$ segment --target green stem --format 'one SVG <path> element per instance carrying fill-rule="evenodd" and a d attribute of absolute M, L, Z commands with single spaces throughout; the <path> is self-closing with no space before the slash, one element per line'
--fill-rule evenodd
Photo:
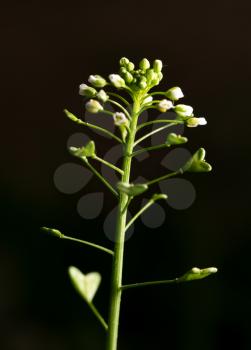
<path fill-rule="evenodd" d="M 168 145 L 164 143 L 165 144 L 162 144 L 158 145 L 145 148 L 141 149 L 137 151 L 133 152 L 132 157 L 134 157 L 140 154 L 148 151 L 157 150 L 165 148 L 169 147 L 168 146 Z"/>
<path fill-rule="evenodd" d="M 129 119 L 131 119 L 131 117 L 129 113 L 122 105 L 115 101 L 110 99 L 107 100 L 107 101 L 115 105 L 123 111 L 124 113 L 128 118 Z"/>
<path fill-rule="evenodd" d="M 170 173 L 165 175 L 152 180 L 146 183 L 149 186 L 153 184 L 164 180 L 177 175 L 182 174 L 183 174 L 183 170 L 181 169 L 178 170 L 178 171 Z"/>
<path fill-rule="evenodd" d="M 168 123 L 183 124 L 183 121 L 175 120 L 161 119 L 157 119 L 159 120 L 155 120 L 143 123 L 139 125 L 138 124 L 137 131 L 138 131 L 142 128 L 153 124 L 164 123 Z"/>
<path fill-rule="evenodd" d="M 96 308 L 92 302 L 88 302 L 88 304 L 92 311 L 103 327 L 107 332 L 108 330 L 108 326 L 104 319 Z"/>
<path fill-rule="evenodd" d="M 155 92 L 148 94 L 151 96 L 158 95 L 162 95 L 166 96 L 166 93 L 164 92 Z"/>
<path fill-rule="evenodd" d="M 135 146 L 147 138 L 158 132 L 159 132 L 167 128 L 175 125 L 175 123 L 172 123 L 168 124 L 152 131 L 147 134 L 143 136 L 134 143 L 134 147 Z"/>
<path fill-rule="evenodd" d="M 177 278 L 170 280 L 153 281 L 138 283 L 124 285 L 120 288 L 123 290 L 134 288 L 149 286 L 159 285 L 168 284 L 179 283 L 179 279 Z"/>
<path fill-rule="evenodd" d="M 85 122 L 78 118 L 73 114 L 67 110 L 65 108 L 64 112 L 68 118 L 72 120 L 74 122 L 78 124 L 86 126 L 90 128 L 95 129 L 102 132 L 107 135 L 108 135 L 120 143 L 123 143 L 123 141 L 118 137 L 108 130 L 93 124 L 86 122 Z"/>
<path fill-rule="evenodd" d="M 124 98 L 118 94 L 112 92 L 108 92 L 108 96 L 109 95 L 113 96 L 119 99 L 128 106 L 130 103 Z"/>
<path fill-rule="evenodd" d="M 127 213 L 127 209 L 123 210 L 127 203 L 128 197 L 126 193 L 121 193 L 120 196 L 119 201 L 115 241 L 115 245 L 113 261 L 112 276 L 111 289 L 109 313 L 109 326 L 107 339 L 106 350 L 116 350 L 117 348 L 118 331 L 121 299 L 121 290 L 123 267 L 124 244 Z M 132 120 L 130 126 L 131 131 L 128 137 L 125 149 L 123 164 L 124 175 L 122 177 L 122 181 L 129 184 L 131 165 L 132 158 L 128 155 L 132 154 L 136 131 L 138 115 L 140 108 L 139 98 L 135 99 L 132 111 Z"/>
<path fill-rule="evenodd" d="M 125 230 L 127 231 L 129 227 L 133 224 L 136 219 L 155 202 L 153 199 L 150 199 L 146 204 L 146 205 L 141 208 L 135 215 L 128 223 L 126 226 Z"/>
<path fill-rule="evenodd" d="M 106 165 L 114 170 L 118 172 L 119 172 L 122 176 L 124 172 L 122 171 L 124 170 L 122 170 L 111 163 L 95 155 L 93 158 L 94 159 Z"/>
<path fill-rule="evenodd" d="M 67 240 L 73 241 L 79 243 L 89 246 L 90 246 L 97 249 L 107 253 L 111 255 L 114 255 L 114 252 L 111 250 L 102 246 L 98 245 L 88 241 L 78 239 L 68 236 L 62 234 L 62 236 L 60 238 Z"/>
<path fill-rule="evenodd" d="M 90 170 L 100 179 L 113 194 L 117 197 L 119 196 L 117 192 L 107 180 L 92 166 L 87 159 L 88 158 L 81 158 Z"/>

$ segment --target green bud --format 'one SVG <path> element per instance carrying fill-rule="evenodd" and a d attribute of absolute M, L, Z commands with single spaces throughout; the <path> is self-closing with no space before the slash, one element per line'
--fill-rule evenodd
<path fill-rule="evenodd" d="M 102 89 L 97 93 L 96 97 L 97 99 L 104 103 L 109 99 L 109 97 L 103 89 Z"/>
<path fill-rule="evenodd" d="M 119 73 L 123 76 L 127 73 L 128 73 L 127 69 L 124 67 L 120 67 Z"/>
<path fill-rule="evenodd" d="M 119 182 L 117 185 L 117 187 L 119 191 L 124 193 L 128 195 L 129 197 L 133 197 L 141 194 L 144 192 L 148 189 L 148 186 L 145 184 L 130 184 L 123 182 Z"/>
<path fill-rule="evenodd" d="M 71 281 L 73 285 L 77 291 L 88 304 L 92 303 L 92 301 L 100 285 L 101 281 L 101 275 L 97 272 L 92 272 L 85 275 L 80 270 L 73 266 L 70 266 L 68 270 L 68 271 Z"/>
<path fill-rule="evenodd" d="M 127 71 L 124 76 L 124 78 L 126 82 L 126 83 L 130 84 L 133 80 L 133 75 Z"/>
<path fill-rule="evenodd" d="M 212 170 L 212 168 L 210 164 L 205 161 L 205 155 L 206 153 L 204 149 L 203 148 L 199 148 L 194 154 L 190 160 L 182 167 L 182 170 L 188 172 L 208 172 Z"/>
<path fill-rule="evenodd" d="M 179 87 L 173 87 L 166 91 L 166 97 L 173 101 L 175 101 L 179 100 L 179 99 L 184 97 L 184 95 L 182 91 Z"/>
<path fill-rule="evenodd" d="M 188 127 L 196 127 L 200 125 L 206 125 L 207 123 L 206 119 L 203 117 L 198 118 L 194 117 L 190 118 L 189 117 L 186 121 L 187 128 Z"/>
<path fill-rule="evenodd" d="M 200 269 L 196 267 L 194 267 L 182 276 L 183 277 L 178 278 L 178 282 L 187 282 L 189 281 L 202 279 L 207 277 L 217 272 L 217 268 L 215 267 L 211 267 L 203 269 Z"/>
<path fill-rule="evenodd" d="M 154 79 L 155 79 L 157 75 L 156 74 L 153 69 L 148 69 L 146 72 L 146 77 L 148 82 L 150 82 Z"/>
<path fill-rule="evenodd" d="M 147 83 L 144 81 L 140 81 L 139 84 L 140 89 L 145 89 L 147 87 Z"/>
<path fill-rule="evenodd" d="M 83 96 L 90 98 L 95 97 L 97 93 L 97 91 L 93 88 L 85 84 L 81 84 L 79 87 L 79 93 L 82 97 Z"/>
<path fill-rule="evenodd" d="M 163 79 L 163 75 L 161 71 L 160 73 L 159 71 L 158 76 L 159 81 L 161 81 Z"/>
<path fill-rule="evenodd" d="M 107 83 L 105 79 L 99 75 L 90 75 L 88 79 L 89 83 L 90 83 L 95 87 L 100 88 L 104 87 Z"/>
<path fill-rule="evenodd" d="M 161 72 L 163 66 L 162 61 L 157 59 L 158 60 L 154 60 L 153 65 L 153 70 L 157 73 Z"/>
<path fill-rule="evenodd" d="M 41 227 L 41 230 L 56 237 L 61 238 L 63 237 L 63 235 L 59 230 L 51 228 L 45 227 Z"/>
<path fill-rule="evenodd" d="M 130 72 L 134 70 L 135 66 L 133 62 L 129 62 L 126 67 L 129 72 Z"/>
<path fill-rule="evenodd" d="M 87 111 L 91 113 L 97 113 L 103 110 L 103 106 L 97 101 L 92 99 L 88 101 L 85 106 Z"/>
<path fill-rule="evenodd" d="M 91 158 L 95 157 L 95 145 L 94 141 L 90 141 L 86 144 L 87 145 L 80 148 L 74 147 L 70 147 L 69 150 L 72 155 L 79 158 L 86 158 L 91 157 Z"/>
<path fill-rule="evenodd" d="M 191 116 L 193 112 L 193 108 L 191 106 L 182 104 L 179 104 L 174 107 L 174 111 L 181 117 L 189 117 Z"/>
<path fill-rule="evenodd" d="M 124 57 L 122 57 L 119 62 L 122 67 L 126 67 L 130 61 L 129 60 L 128 58 Z"/>
<path fill-rule="evenodd" d="M 110 80 L 113 85 L 117 88 L 122 88 L 126 86 L 125 81 L 120 75 L 116 74 L 110 74 L 109 77 Z"/>
<path fill-rule="evenodd" d="M 168 146 L 182 144 L 187 142 L 188 140 L 187 138 L 180 135 L 178 135 L 174 133 L 169 133 L 171 134 L 168 134 L 166 141 L 166 143 Z"/>
<path fill-rule="evenodd" d="M 140 69 L 142 69 L 144 71 L 150 68 L 150 61 L 149 63 L 148 59 L 144 58 L 140 61 L 139 65 Z"/>

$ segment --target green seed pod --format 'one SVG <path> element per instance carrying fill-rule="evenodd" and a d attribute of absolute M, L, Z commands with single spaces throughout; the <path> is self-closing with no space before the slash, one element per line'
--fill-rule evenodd
<path fill-rule="evenodd" d="M 144 58 L 140 61 L 139 65 L 140 69 L 142 69 L 144 71 L 150 68 L 150 62 L 145 58 Z"/>
<path fill-rule="evenodd" d="M 153 68 L 156 73 L 157 73 L 161 72 L 163 65 L 161 60 L 155 60 L 153 63 Z"/>
<path fill-rule="evenodd" d="M 204 149 L 203 148 L 199 148 L 194 154 L 192 157 L 182 168 L 183 171 L 192 172 L 208 172 L 212 170 L 212 168 L 210 164 L 205 161 L 205 155 L 206 153 Z"/>
<path fill-rule="evenodd" d="M 122 57 L 119 62 L 121 66 L 127 67 L 126 66 L 128 65 L 129 61 L 129 59 L 125 57 Z"/>
<path fill-rule="evenodd" d="M 178 135 L 175 133 L 169 133 L 167 137 L 166 142 L 165 142 L 167 146 L 182 144 L 187 142 L 188 140 L 187 138 L 180 135 Z"/>

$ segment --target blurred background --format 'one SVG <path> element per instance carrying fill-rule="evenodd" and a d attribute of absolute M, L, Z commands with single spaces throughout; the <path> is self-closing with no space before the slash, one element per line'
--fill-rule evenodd
<path fill-rule="evenodd" d="M 111 262 L 110 257 L 91 249 L 47 236 L 39 231 L 40 226 L 56 227 L 67 233 L 111 247 L 111 243 L 103 233 L 103 222 L 113 204 L 113 197 L 105 190 L 105 207 L 98 219 L 84 220 L 76 211 L 76 202 L 85 193 L 103 190 L 102 186 L 94 177 L 87 187 L 75 194 L 67 195 L 57 190 L 53 181 L 55 170 L 62 164 L 73 161 L 66 148 L 67 140 L 72 134 L 80 131 L 92 135 L 65 118 L 62 109 L 67 108 L 79 115 L 83 114 L 83 100 L 78 94 L 78 85 L 87 81 L 89 74 L 107 75 L 117 71 L 119 57 L 126 56 L 136 63 L 145 56 L 150 59 L 161 58 L 166 66 L 161 87 L 165 89 L 178 85 L 185 93 L 184 103 L 191 104 L 199 116 L 208 118 L 208 126 L 186 131 L 190 141 L 187 147 L 192 151 L 201 146 L 207 149 L 207 159 L 213 166 L 213 173 L 188 176 L 196 189 L 196 201 L 186 210 L 175 210 L 162 203 L 167 215 L 164 224 L 156 229 L 150 229 L 137 222 L 134 235 L 126 242 L 124 279 L 128 282 L 172 278 L 181 274 L 193 266 L 218 266 L 218 275 L 194 283 L 129 291 L 124 294 L 121 319 L 119 350 L 154 349 L 196 350 L 251 349 L 250 315 L 251 311 L 250 236 L 250 88 L 250 2 L 246 0 L 234 1 L 175 1 L 139 2 L 111 1 L 107 2 L 61 1 L 28 1 L 23 2 L 9 1 L 1 5 L 1 37 L 1 130 L 2 150 L 0 180 L 1 192 L 0 297 L 0 350 L 57 350 L 104 349 L 105 334 L 86 305 L 72 288 L 67 275 L 68 265 L 75 265 L 85 272 L 99 270 L 104 278 L 95 300 L 98 307 L 107 318 Z M 95 135 L 97 147 L 105 153 L 114 143 Z M 148 167 L 141 168 L 152 178 L 159 160 L 154 158 Z"/>

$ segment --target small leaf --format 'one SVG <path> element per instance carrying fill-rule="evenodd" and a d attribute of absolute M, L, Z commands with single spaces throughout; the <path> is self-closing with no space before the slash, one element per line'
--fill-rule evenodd
<path fill-rule="evenodd" d="M 94 157 L 95 155 L 95 145 L 94 141 L 90 141 L 86 144 L 87 145 L 80 148 L 74 147 L 70 147 L 69 149 L 71 154 L 77 157 L 81 158 L 90 157 Z"/>
<path fill-rule="evenodd" d="M 187 138 L 180 135 L 178 135 L 175 133 L 172 133 L 168 134 L 166 141 L 166 145 L 168 146 L 182 144 L 187 142 L 188 140 Z"/>
<path fill-rule="evenodd" d="M 154 194 L 152 197 L 152 199 L 155 203 L 155 201 L 163 199 L 167 199 L 169 197 L 165 194 L 159 193 L 161 194 Z"/>
<path fill-rule="evenodd" d="M 75 288 L 81 296 L 85 299 L 87 303 L 91 303 L 98 289 L 101 282 L 101 275 L 97 272 L 91 272 L 85 275 L 77 268 L 73 266 L 70 266 L 68 270 L 70 277 L 71 280 Z"/>
<path fill-rule="evenodd" d="M 204 158 L 206 153 L 204 149 L 202 148 L 201 148 L 197 150 L 192 157 L 182 168 L 183 171 L 192 172 L 208 172 L 212 170 L 212 168 L 210 164 L 206 162 Z"/>
<path fill-rule="evenodd" d="M 201 279 L 205 278 L 211 275 L 211 274 L 215 274 L 217 272 L 217 268 L 215 267 L 211 267 L 203 269 L 200 269 L 196 267 L 194 267 L 183 275 L 182 277 L 178 278 L 179 283 L 180 282 L 184 282 Z"/>
<path fill-rule="evenodd" d="M 147 184 L 130 184 L 123 182 L 119 182 L 117 185 L 117 187 L 119 191 L 127 194 L 128 196 L 133 197 L 141 194 L 147 190 L 148 188 Z"/>

